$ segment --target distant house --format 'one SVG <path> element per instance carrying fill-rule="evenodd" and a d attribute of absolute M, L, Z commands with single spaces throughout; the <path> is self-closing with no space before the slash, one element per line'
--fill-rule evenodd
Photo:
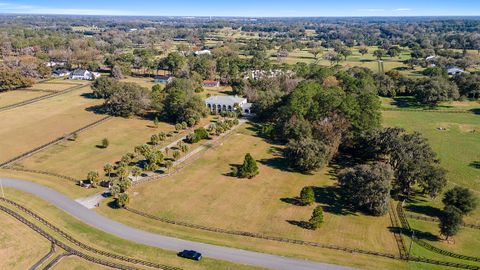
<path fill-rule="evenodd" d="M 52 76 L 55 77 L 61 77 L 68 76 L 72 73 L 66 69 L 62 69 L 58 68 L 60 69 L 56 69 L 52 72 Z"/>
<path fill-rule="evenodd" d="M 452 76 L 464 73 L 465 72 L 464 70 L 454 66 L 449 66 L 451 67 L 447 67 L 447 71 L 448 75 Z"/>
<path fill-rule="evenodd" d="M 230 112 L 237 111 L 243 114 L 249 115 L 252 114 L 252 109 L 251 111 L 252 104 L 247 102 L 247 99 L 245 98 L 234 96 L 211 96 L 205 99 L 205 104 L 208 109 L 212 111 L 223 112 Z"/>
<path fill-rule="evenodd" d="M 206 87 L 218 87 L 220 86 L 220 82 L 215 80 L 204 80 L 203 82 L 203 86 Z"/>
<path fill-rule="evenodd" d="M 198 50 L 200 51 L 196 51 L 195 50 L 194 55 L 198 56 L 203 55 L 211 55 L 211 51 L 209 50 Z"/>
<path fill-rule="evenodd" d="M 64 61 L 50 61 L 46 63 L 46 66 L 49 67 L 61 66 L 65 66 L 66 64 L 66 62 Z"/>
<path fill-rule="evenodd" d="M 167 84 L 170 83 L 173 79 L 173 77 L 169 76 L 157 75 L 156 77 L 155 75 L 154 82 L 157 83 Z"/>
<path fill-rule="evenodd" d="M 436 60 L 437 58 L 437 56 L 433 55 L 427 57 L 424 59 L 428 62 L 431 62 Z"/>
<path fill-rule="evenodd" d="M 87 70 L 81 69 L 77 69 L 70 73 L 69 79 L 74 80 L 93 80 L 101 76 L 100 75 L 100 74 L 96 72 L 92 72 Z"/>

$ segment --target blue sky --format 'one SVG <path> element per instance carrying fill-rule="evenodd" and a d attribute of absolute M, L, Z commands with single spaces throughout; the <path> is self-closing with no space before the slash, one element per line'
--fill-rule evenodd
<path fill-rule="evenodd" d="M 270 17 L 327 16 L 447 16 L 451 15 L 474 16 L 480 16 L 480 0 L 356 0 L 248 0 L 167 0 L 148 1 L 144 0 L 85 0 L 81 1 L 63 0 L 0 0 L 0 13 L 71 14 L 98 15 L 138 15 L 171 16 L 242 16 L 251 17 L 266 16 Z"/>

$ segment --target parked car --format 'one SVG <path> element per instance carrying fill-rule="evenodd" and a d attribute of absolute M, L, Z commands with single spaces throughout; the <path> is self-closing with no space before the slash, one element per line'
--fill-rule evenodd
<path fill-rule="evenodd" d="M 180 252 L 179 251 L 178 256 L 189 259 L 199 261 L 202 259 L 202 254 L 193 250 L 184 250 Z"/>

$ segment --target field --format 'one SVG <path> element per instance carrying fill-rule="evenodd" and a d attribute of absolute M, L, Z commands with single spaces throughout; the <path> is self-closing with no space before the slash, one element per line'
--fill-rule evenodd
<path fill-rule="evenodd" d="M 66 83 L 62 81 L 63 82 L 59 82 L 51 83 L 47 82 L 35 84 L 27 89 L 34 90 L 42 90 L 55 92 L 65 90 L 76 85 L 86 84 L 84 82 L 82 83 L 83 82 L 73 81 L 76 83 Z"/>
<path fill-rule="evenodd" d="M 0 227 L 2 228 L 0 231 L 0 269 L 22 270 L 27 269 L 35 263 L 46 254 L 50 251 L 50 242 L 15 219 L 1 211 L 0 213 Z"/>
<path fill-rule="evenodd" d="M 38 97 L 43 96 L 49 94 L 46 92 L 34 91 L 22 90 L 19 90 L 15 91 L 11 91 L 0 93 L 0 107 L 2 107 L 14 104 L 20 102 L 24 101 Z"/>
<path fill-rule="evenodd" d="M 27 151 L 73 131 L 104 117 L 87 110 L 90 108 L 101 103 L 101 100 L 90 99 L 83 96 L 91 91 L 89 85 L 81 88 L 65 94 L 22 107 L 7 111 L 1 112 L 0 127 L 0 147 L 2 150 L 0 154 L 0 161 L 5 161 Z"/>
<path fill-rule="evenodd" d="M 103 165 L 117 161 L 127 152 L 133 152 L 133 148 L 138 145 L 143 144 L 150 140 L 150 136 L 162 131 L 167 132 L 175 129 L 170 125 L 162 122 L 158 129 L 152 127 L 152 121 L 140 119 L 114 118 L 98 126 L 81 133 L 75 142 L 66 140 L 20 162 L 17 165 L 31 169 L 37 169 L 67 175 L 79 179 L 83 179 L 90 170 L 103 172 Z M 99 146 L 103 138 L 108 138 L 110 143 L 108 148 L 104 149 Z"/>

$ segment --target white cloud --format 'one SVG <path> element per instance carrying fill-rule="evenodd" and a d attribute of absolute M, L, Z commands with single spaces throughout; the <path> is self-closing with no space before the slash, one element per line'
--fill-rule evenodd
<path fill-rule="evenodd" d="M 396 9 L 392 10 L 394 11 L 410 11 L 413 9 L 409 8 L 398 8 Z"/>

